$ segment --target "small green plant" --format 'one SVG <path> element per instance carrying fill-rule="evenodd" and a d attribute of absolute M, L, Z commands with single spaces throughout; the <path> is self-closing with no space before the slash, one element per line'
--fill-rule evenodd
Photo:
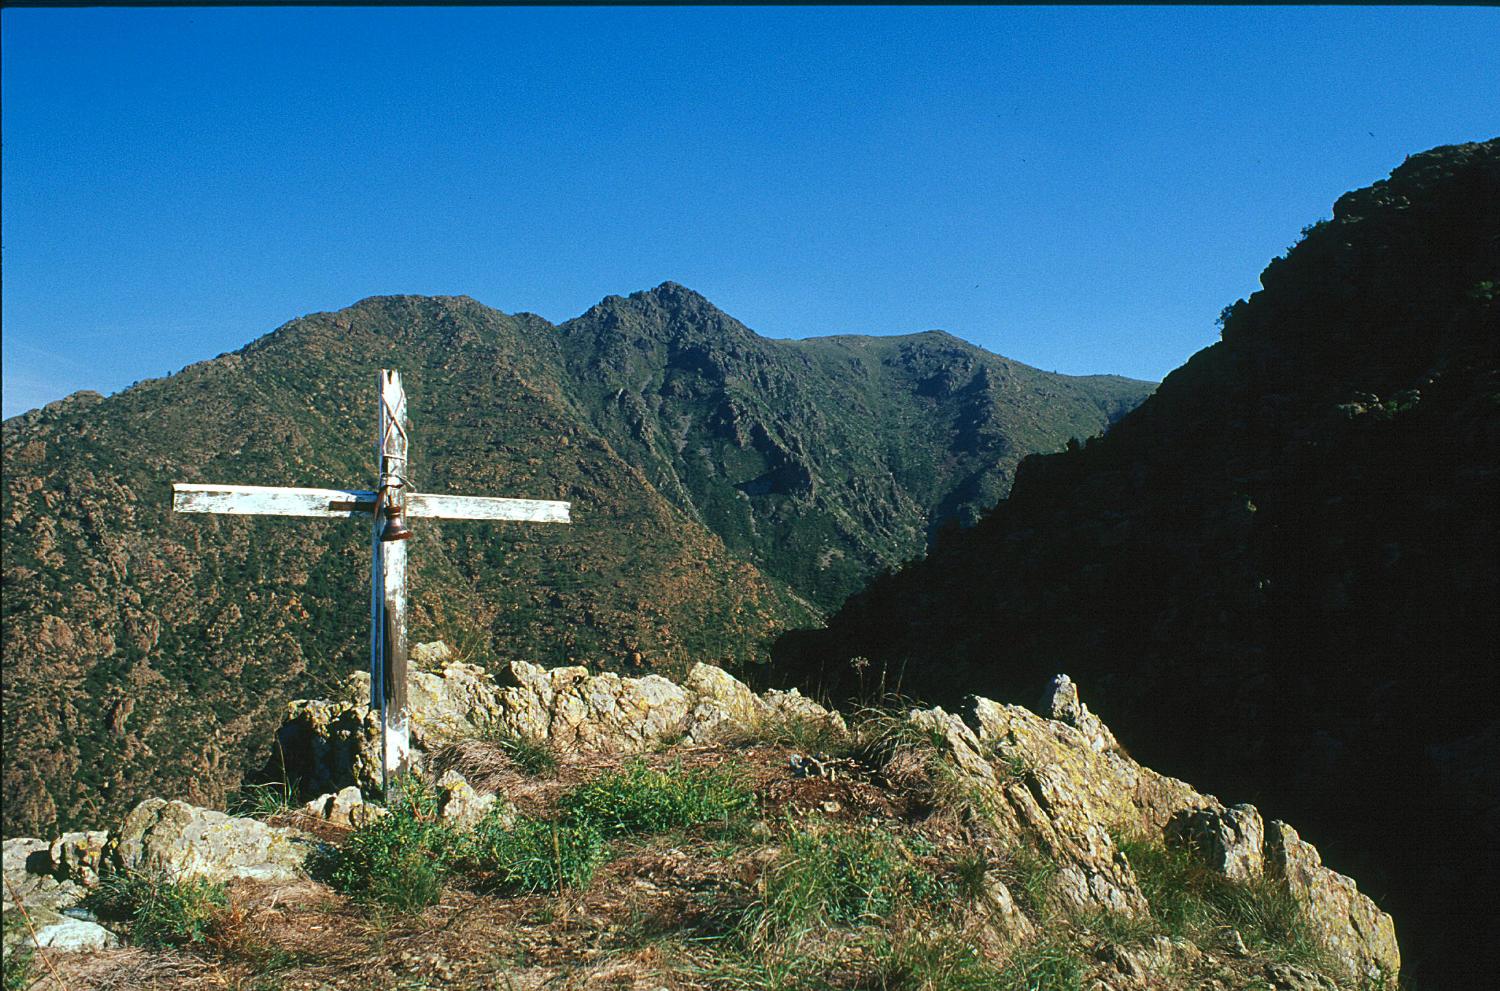
<path fill-rule="evenodd" d="M 643 761 L 635 761 L 619 772 L 607 772 L 567 793 L 558 803 L 566 823 L 594 829 L 607 838 L 639 833 L 653 833 L 712 824 L 728 827 L 743 821 L 755 807 L 755 797 L 733 769 L 719 768 L 685 771 L 678 762 L 666 770 L 654 770 Z"/>
<path fill-rule="evenodd" d="M 1084 978 L 1087 970 L 1086 963 L 1065 946 L 1048 938 L 1042 938 L 1016 949 L 1007 960 L 993 986 L 1018 991 L 1082 991 Z"/>
<path fill-rule="evenodd" d="M 955 895 L 969 904 L 980 904 L 986 902 L 990 895 L 990 873 L 994 866 L 987 851 L 981 848 L 957 854 L 949 866 L 949 874 Z"/>
<path fill-rule="evenodd" d="M 231 805 L 231 814 L 265 820 L 289 811 L 295 806 L 290 786 L 284 782 L 270 782 L 262 784 L 249 784 L 244 786 Z"/>
<path fill-rule="evenodd" d="M 201 943 L 205 941 L 229 905 L 224 884 L 197 877 L 175 879 L 161 873 L 133 871 L 107 876 L 91 897 L 91 904 L 100 915 L 129 921 L 132 940 L 142 946 L 153 948 Z"/>
<path fill-rule="evenodd" d="M 7 944 L 14 944 L 12 948 L 5 950 L 3 957 L 3 991 L 26 991 L 36 980 L 38 975 L 35 965 L 34 948 L 28 931 L 19 911 L 12 911 L 4 914 L 4 929 Z"/>
<path fill-rule="evenodd" d="M 1001 872 L 1002 878 L 1026 911 L 1038 921 L 1045 922 L 1051 917 L 1050 896 L 1053 882 L 1058 872 L 1058 864 L 1039 851 L 1027 845 L 1018 843 L 1008 851 Z"/>
<path fill-rule="evenodd" d="M 350 835 L 335 856 L 328 876 L 334 887 L 357 900 L 381 905 L 406 913 L 437 902 L 458 843 L 458 835 L 437 816 L 437 797 L 429 786 L 415 778 L 405 780 L 385 814 L 367 820 Z"/>
<path fill-rule="evenodd" d="M 521 817 L 510 823 L 497 814 L 491 814 L 478 823 L 463 845 L 463 860 L 466 867 L 490 876 L 498 889 L 508 892 L 532 892 L 559 891 L 566 887 L 586 887 L 597 868 L 608 859 L 608 848 L 604 835 L 594 824 Z"/>

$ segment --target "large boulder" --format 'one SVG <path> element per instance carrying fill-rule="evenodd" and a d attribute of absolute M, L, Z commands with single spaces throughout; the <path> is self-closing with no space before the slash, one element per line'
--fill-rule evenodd
<path fill-rule="evenodd" d="M 1264 848 L 1265 833 L 1262 817 L 1254 806 L 1242 804 L 1227 809 L 1210 807 L 1185 810 L 1177 815 L 1167 829 L 1169 839 L 1193 849 L 1202 863 L 1231 880 L 1248 881 L 1259 879 L 1264 871 Z"/>
<path fill-rule="evenodd" d="M 353 786 L 367 794 L 378 793 L 382 785 L 380 763 L 381 736 L 378 713 L 372 712 L 368 706 L 349 701 L 295 700 L 288 705 L 284 720 L 277 732 L 268 775 L 274 779 L 285 779 L 301 795 L 319 795 Z"/>
<path fill-rule="evenodd" d="M 5 840 L 3 844 L 3 872 L 4 876 L 3 911 L 9 915 L 17 899 L 30 912 L 49 911 L 58 912 L 76 905 L 86 896 L 88 889 L 75 879 L 55 877 L 51 843 L 42 839 L 20 837 Z"/>
<path fill-rule="evenodd" d="M 289 880 L 301 876 L 306 859 L 318 846 L 316 842 L 291 830 L 190 805 L 184 802 L 152 798 L 139 804 L 112 835 L 108 849 L 110 866 L 118 870 L 160 872 L 173 878 L 202 877 L 218 881 L 240 878 L 264 880 Z"/>

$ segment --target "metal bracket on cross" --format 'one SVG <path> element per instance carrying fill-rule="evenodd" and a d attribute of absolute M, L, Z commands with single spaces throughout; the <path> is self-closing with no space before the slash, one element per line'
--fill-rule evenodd
<path fill-rule="evenodd" d="M 405 395 L 398 372 L 381 370 L 376 442 L 377 488 L 366 490 L 174 483 L 173 508 L 175 512 L 344 518 L 370 517 L 372 521 L 371 650 L 371 708 L 381 711 L 382 739 L 382 786 L 388 796 L 392 778 L 409 767 L 410 751 L 410 716 L 407 698 L 407 540 L 413 535 L 407 524 L 410 519 L 493 520 L 569 523 L 569 502 L 426 494 L 410 491 L 407 473 L 409 438 Z"/>

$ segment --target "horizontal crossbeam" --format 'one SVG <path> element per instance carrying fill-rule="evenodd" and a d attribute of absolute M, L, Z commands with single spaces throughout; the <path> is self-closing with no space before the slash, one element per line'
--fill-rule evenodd
<path fill-rule="evenodd" d="M 175 512 L 339 518 L 367 516 L 374 510 L 377 495 L 373 491 L 262 486 L 176 483 L 173 487 L 173 508 Z M 465 520 L 504 520 L 570 523 L 570 506 L 569 502 L 407 493 L 404 501 L 406 517 Z"/>

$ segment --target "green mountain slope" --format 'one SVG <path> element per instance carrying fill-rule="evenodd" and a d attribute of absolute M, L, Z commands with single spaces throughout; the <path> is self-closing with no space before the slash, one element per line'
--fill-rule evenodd
<path fill-rule="evenodd" d="M 419 490 L 572 500 L 572 526 L 424 522 L 412 547 L 415 639 L 446 638 L 474 657 L 680 672 L 699 659 L 734 667 L 764 659 L 769 640 L 790 627 L 816 625 L 824 603 L 878 566 L 921 551 L 927 509 L 964 503 L 955 486 L 929 485 L 922 505 L 885 506 L 903 496 L 892 483 L 866 491 L 863 479 L 818 478 L 822 502 L 768 491 L 747 497 L 753 506 L 793 506 L 781 517 L 762 510 L 748 536 L 714 507 L 779 450 L 796 446 L 786 470 L 825 471 L 820 449 L 849 416 L 823 378 L 768 373 L 794 418 L 736 385 L 725 401 L 745 405 L 744 435 L 721 435 L 713 421 L 674 426 L 689 452 L 707 446 L 734 475 L 694 475 L 697 491 L 667 485 L 678 463 L 648 454 L 593 372 L 634 338 L 588 328 L 590 316 L 561 331 L 532 314 L 506 315 L 465 298 L 387 297 L 294 321 L 241 350 L 104 399 L 84 393 L 4 424 L 4 830 L 33 833 L 118 811 L 150 791 L 215 804 L 265 757 L 245 742 L 266 736 L 285 698 L 319 694 L 339 675 L 367 664 L 367 532 L 356 522 L 171 515 L 172 481 L 344 487 L 370 485 L 374 383 L 379 367 L 400 368 L 410 397 L 415 444 L 413 477 Z M 678 342 L 690 340 L 715 353 L 738 347 L 778 354 L 796 349 L 761 341 L 692 293 L 668 285 L 632 300 L 657 307 Z M 1071 435 L 1098 432 L 1117 405 L 1144 395 L 1146 384 L 1107 382 L 1092 421 L 1067 412 L 1046 432 L 1025 421 L 1011 444 L 1057 449 Z M 890 524 L 894 536 L 864 537 L 834 513 L 850 505 Z M 683 375 L 642 357 L 628 366 L 646 379 L 682 385 Z M 842 536 L 828 550 L 797 547 L 801 532 L 819 529 Z M 841 584 L 811 580 L 841 551 L 858 563 L 833 569 Z M 1044 375 L 1036 380 L 1055 393 L 1090 387 Z M 912 416 L 910 428 L 941 439 L 947 427 Z M 1047 396 L 1037 390 L 1025 407 L 1044 420 Z M 1004 434 L 999 411 L 977 430 Z M 882 409 L 869 412 L 881 425 L 905 423 Z M 984 354 L 944 337 L 944 349 Z"/>
<path fill-rule="evenodd" d="M 930 534 L 949 519 L 968 525 L 1009 488 L 1015 467 L 1026 453 L 1057 449 L 1070 438 L 1092 437 L 1145 397 L 1149 384 L 1112 376 L 1075 378 L 1046 373 L 1002 358 L 941 332 L 886 338 L 845 336 L 786 342 L 762 338 L 694 292 L 669 283 L 629 298 L 611 297 L 560 328 L 572 382 L 596 429 L 668 496 L 720 535 L 728 545 L 825 607 L 835 607 L 877 572 L 924 553 Z"/>
<path fill-rule="evenodd" d="M 1146 762 L 1303 824 L 1336 868 L 1357 874 L 1389 907 L 1432 986 L 1461 986 L 1468 974 L 1494 975 L 1494 942 L 1480 936 L 1480 920 L 1500 917 L 1496 822 L 1500 822 L 1496 650 L 1500 640 L 1500 354 L 1500 144 L 1443 147 L 1409 159 L 1385 181 L 1347 195 L 1262 277 L 1264 290 L 1226 310 L 1222 341 L 1195 356 L 1106 436 L 1080 449 L 1025 461 L 1010 497 L 970 531 L 856 597 L 821 632 L 790 636 L 780 647 L 787 678 L 851 694 L 886 667 L 913 693 L 943 703 L 968 693 L 1027 698 L 1058 670 L 1097 686 L 1096 707 L 1106 719 L 1135 728 L 1125 743 Z M 873 665 L 855 671 L 847 661 L 860 655 Z"/>

